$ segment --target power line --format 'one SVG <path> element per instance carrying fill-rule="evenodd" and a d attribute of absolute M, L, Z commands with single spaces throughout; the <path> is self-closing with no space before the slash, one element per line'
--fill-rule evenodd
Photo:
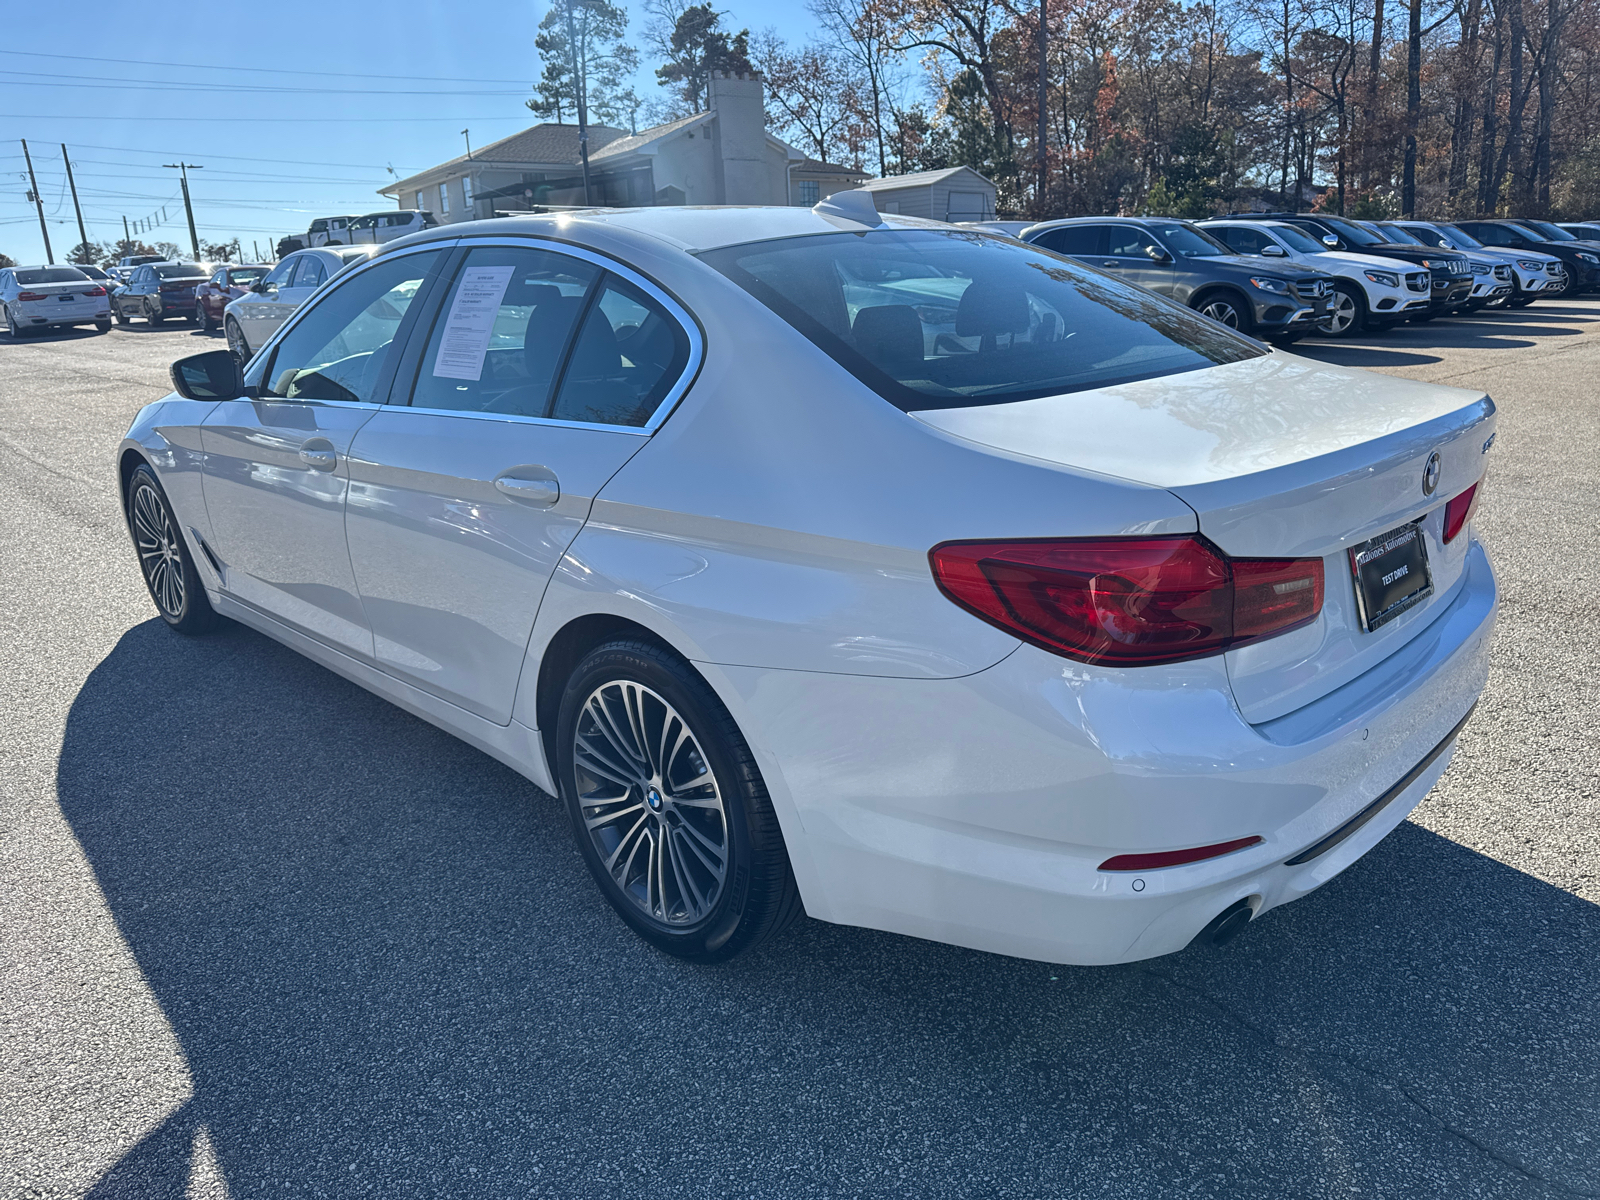
<path fill-rule="evenodd" d="M 347 163 L 338 164 L 316 161 L 271 159 L 255 156 L 209 153 L 208 157 L 241 161 L 273 163 L 297 166 L 326 166 L 381 170 L 388 170 L 392 164 L 386 165 Z M 174 152 L 144 150 L 126 146 L 107 146 L 82 143 L 74 143 L 84 148 L 122 153 L 140 153 L 163 157 L 183 157 Z M 416 170 L 421 168 L 406 166 L 401 170 Z"/>
<path fill-rule="evenodd" d="M 524 94 L 526 88 L 517 91 L 477 89 L 473 90 L 320 88 L 305 86 L 287 86 L 128 79 L 108 79 L 102 76 L 85 76 L 19 71 L 0 67 L 0 74 L 26 77 L 25 81 L 29 87 L 66 87 L 74 89 L 102 89 L 136 91 L 159 91 L 267 94 L 323 95 L 358 97 L 369 96 L 507 96 Z"/>
<path fill-rule="evenodd" d="M 312 75 L 322 78 L 374 79 L 413 82 L 479 83 L 502 83 L 529 86 L 526 80 L 417 76 L 335 72 L 318 70 L 298 70 L 210 64 L 180 63 L 70 55 L 28 51 L 0 50 L 0 54 L 88 62 L 111 62 L 122 66 L 141 65 L 165 68 L 219 70 L 231 73 L 244 72 L 283 75 Z"/>
<path fill-rule="evenodd" d="M 135 118 L 140 121 L 158 121 L 246 123 L 269 123 L 287 125 L 299 125 L 307 123 L 400 123 L 472 121 L 496 121 L 519 120 L 516 116 L 492 115 L 488 116 L 420 117 L 409 116 L 376 118 L 321 118 L 285 117 L 263 118 L 163 116 L 141 115 Z M 18 114 L 0 113 L 0 119 L 25 120 L 90 120 L 104 123 L 108 118 L 105 114 Z"/>

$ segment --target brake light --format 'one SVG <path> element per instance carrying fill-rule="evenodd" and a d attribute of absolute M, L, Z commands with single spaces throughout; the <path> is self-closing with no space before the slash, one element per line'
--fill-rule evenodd
<path fill-rule="evenodd" d="M 1156 869 L 1201 861 L 1231 853 L 1260 843 L 1264 840 L 1259 836 L 1251 836 L 1222 843 L 1173 851 L 1139 854 L 1118 855 L 1108 859 L 1097 868 L 1103 871 L 1130 871 Z"/>
<path fill-rule="evenodd" d="M 97 286 L 83 293 L 87 297 L 92 298 L 106 295 L 106 288 Z"/>
<path fill-rule="evenodd" d="M 1466 527 L 1476 509 L 1481 480 L 1448 502 L 1445 510 L 1443 540 L 1447 545 Z"/>
<path fill-rule="evenodd" d="M 49 298 L 48 294 L 29 291 L 24 291 L 19 293 L 17 298 L 19 302 L 42 301 Z"/>
<path fill-rule="evenodd" d="M 1116 666 L 1156 665 L 1213 655 L 1240 644 L 1289 631 L 1316 618 L 1324 598 L 1323 559 L 1230 559 L 1200 536 L 942 543 L 929 552 L 935 581 L 948 598 L 971 613 L 1034 645 L 1083 662 Z"/>

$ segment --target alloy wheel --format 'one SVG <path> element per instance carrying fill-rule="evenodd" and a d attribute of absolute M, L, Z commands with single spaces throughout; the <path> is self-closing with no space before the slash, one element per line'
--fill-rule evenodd
<path fill-rule="evenodd" d="M 1345 291 L 1334 290 L 1331 301 L 1328 333 L 1337 337 L 1351 332 L 1358 316 L 1357 305 L 1354 297 Z"/>
<path fill-rule="evenodd" d="M 152 597 L 168 619 L 177 620 L 183 617 L 186 599 L 183 566 L 178 537 L 163 499 L 149 483 L 141 480 L 136 485 L 130 506 L 130 514 L 138 556 Z"/>
<path fill-rule="evenodd" d="M 579 810 L 586 833 L 610 879 L 638 912 L 660 928 L 676 930 L 695 925 L 711 914 L 724 888 L 730 855 L 729 828 L 721 789 L 696 735 L 679 712 L 658 693 L 635 680 L 615 680 L 596 687 L 585 701 L 574 730 L 573 755 Z"/>
<path fill-rule="evenodd" d="M 251 353 L 237 322 L 230 317 L 225 322 L 225 333 L 229 349 L 242 365 L 248 362 Z"/>
<path fill-rule="evenodd" d="M 1240 324 L 1239 314 L 1235 306 L 1230 302 L 1224 299 L 1213 299 L 1205 304 L 1200 310 L 1202 314 L 1231 328 L 1238 329 Z"/>

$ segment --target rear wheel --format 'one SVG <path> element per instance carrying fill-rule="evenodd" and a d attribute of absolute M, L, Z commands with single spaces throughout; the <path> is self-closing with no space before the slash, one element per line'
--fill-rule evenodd
<path fill-rule="evenodd" d="M 95 321 L 95 327 L 98 333 L 108 333 L 112 327 L 111 320 Z"/>
<path fill-rule="evenodd" d="M 164 491 L 147 465 L 138 466 L 130 479 L 127 502 L 127 517 L 147 589 L 160 614 L 170 627 L 183 634 L 199 634 L 214 628 L 221 620 L 210 604 Z"/>
<path fill-rule="evenodd" d="M 230 316 L 225 319 L 225 334 L 230 350 L 242 366 L 248 362 L 252 353 L 236 319 Z"/>
<path fill-rule="evenodd" d="M 142 314 L 149 325 L 158 325 L 164 322 L 164 317 L 158 314 L 158 311 L 150 301 L 146 300 L 142 307 Z"/>
<path fill-rule="evenodd" d="M 729 713 L 703 679 L 675 655 L 645 640 L 620 640 L 600 645 L 579 663 L 563 693 L 556 736 L 559 784 L 580 851 L 608 903 L 636 933 L 659 950 L 690 961 L 715 962 L 728 959 L 782 931 L 802 909 L 775 814 L 752 754 Z"/>
<path fill-rule="evenodd" d="M 21 340 L 26 334 L 26 329 L 19 321 L 9 306 L 5 306 L 4 311 L 8 337 L 13 340 Z"/>
<path fill-rule="evenodd" d="M 1353 285 L 1342 283 L 1335 283 L 1330 306 L 1329 321 L 1326 332 L 1333 337 L 1345 337 L 1356 336 L 1364 330 L 1368 321 L 1368 311 L 1365 297 L 1361 290 Z"/>
<path fill-rule="evenodd" d="M 1253 327 L 1253 321 L 1245 304 L 1228 293 L 1215 292 L 1203 295 L 1194 302 L 1193 307 L 1202 314 L 1242 333 L 1249 334 Z"/>

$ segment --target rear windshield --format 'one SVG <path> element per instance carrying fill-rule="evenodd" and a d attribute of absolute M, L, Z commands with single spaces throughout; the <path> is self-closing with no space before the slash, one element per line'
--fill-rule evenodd
<path fill-rule="evenodd" d="M 159 277 L 165 279 L 198 278 L 209 278 L 210 272 L 206 268 L 194 265 L 173 264 L 171 265 L 159 265 L 153 268 Z"/>
<path fill-rule="evenodd" d="M 267 268 L 259 267 L 232 269 L 228 271 L 228 279 L 231 284 L 250 284 L 264 277 L 267 273 Z"/>
<path fill-rule="evenodd" d="M 905 411 L 986 405 L 1095 388 L 1249 359 L 1267 352 L 1259 344 L 1154 293 L 1108 278 L 1046 251 L 1009 239 L 968 231 L 883 230 L 857 234 L 826 234 L 753 243 L 704 252 L 700 258 L 741 286 L 885 399 Z"/>
<path fill-rule="evenodd" d="M 29 285 L 86 281 L 90 278 L 77 268 L 57 266 L 31 269 L 19 269 L 14 272 L 15 279 L 18 284 Z"/>

